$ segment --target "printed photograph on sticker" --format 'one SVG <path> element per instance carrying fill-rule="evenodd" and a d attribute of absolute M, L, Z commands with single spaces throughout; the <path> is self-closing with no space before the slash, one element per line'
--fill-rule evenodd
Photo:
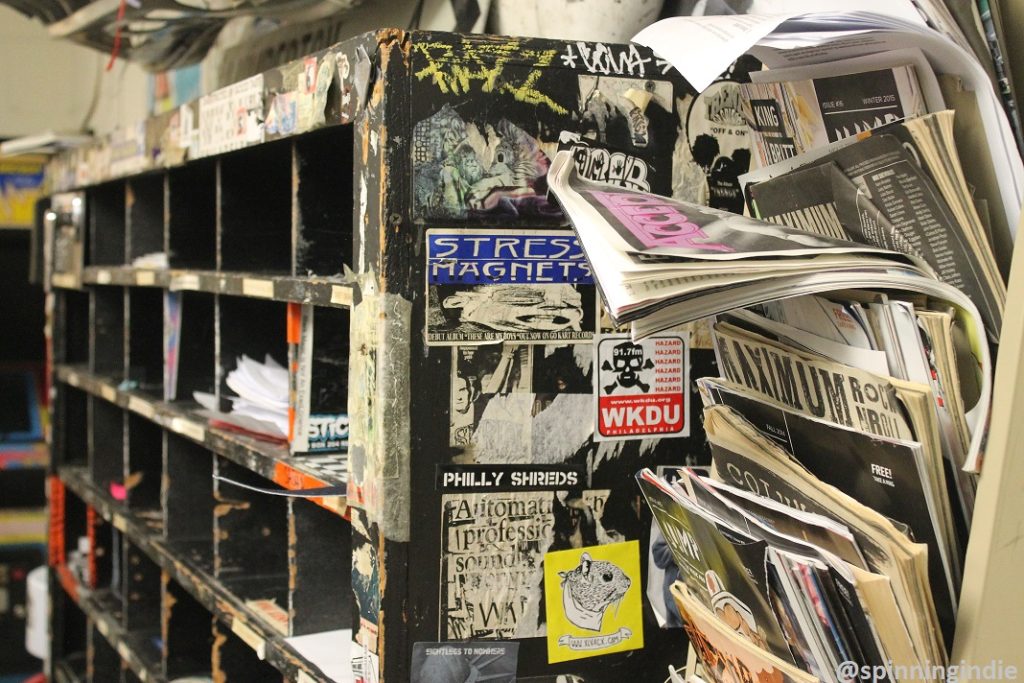
<path fill-rule="evenodd" d="M 512 231 L 468 229 L 464 230 L 429 230 L 427 237 L 427 344 L 432 345 L 484 344 L 506 341 L 534 344 L 557 341 L 580 343 L 589 341 L 596 334 L 597 296 L 590 269 L 575 235 L 569 231 L 541 230 Z"/>
<path fill-rule="evenodd" d="M 460 642 L 432 643 L 418 642 L 413 645 L 411 668 L 411 683 L 515 683 L 518 666 L 519 642 Z"/>
<path fill-rule="evenodd" d="M 638 541 L 625 542 L 547 553 L 544 558 L 544 574 L 547 620 L 548 663 L 554 663 L 643 648 L 642 587 Z"/>
<path fill-rule="evenodd" d="M 456 450 L 452 462 L 469 463 L 488 461 L 494 463 L 512 463 L 557 462 L 576 453 L 592 436 L 593 350 L 590 344 L 535 345 L 510 344 L 453 347 L 450 400 L 450 445 Z"/>
<path fill-rule="evenodd" d="M 665 438 L 689 436 L 690 431 L 689 416 L 689 354 L 688 335 L 684 333 L 658 334 L 635 343 L 628 334 L 601 335 L 597 342 L 598 379 L 595 389 L 596 424 L 594 437 L 596 441 L 644 438 L 654 436 Z"/>

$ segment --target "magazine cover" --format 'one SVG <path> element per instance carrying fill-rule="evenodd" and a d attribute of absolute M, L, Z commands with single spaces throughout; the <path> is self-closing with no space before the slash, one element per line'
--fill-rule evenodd
<path fill-rule="evenodd" d="M 736 681 L 752 681 L 778 683 L 818 683 L 817 678 L 778 658 L 744 637 L 742 630 L 733 625 L 743 619 L 728 611 L 728 606 L 712 613 L 691 595 L 684 584 L 678 582 L 672 586 L 673 596 L 685 623 L 684 628 L 702 664 L 705 677 L 715 683 L 732 683 Z"/>

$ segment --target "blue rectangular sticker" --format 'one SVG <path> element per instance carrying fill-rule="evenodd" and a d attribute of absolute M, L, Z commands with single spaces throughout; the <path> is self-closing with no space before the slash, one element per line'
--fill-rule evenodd
<path fill-rule="evenodd" d="M 433 229 L 427 231 L 427 343 L 431 345 L 467 345 L 503 342 L 534 343 L 586 343 L 593 338 L 596 327 L 596 288 L 590 268 L 575 233 L 567 230 L 477 229 Z"/>

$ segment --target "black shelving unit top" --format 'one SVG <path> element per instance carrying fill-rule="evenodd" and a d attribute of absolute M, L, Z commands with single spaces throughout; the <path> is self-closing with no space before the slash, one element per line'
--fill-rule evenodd
<path fill-rule="evenodd" d="M 208 571 L 185 556 L 168 547 L 154 530 L 148 520 L 122 508 L 91 482 L 86 468 L 77 466 L 65 466 L 58 471 L 58 475 L 66 487 L 94 509 L 100 517 L 122 533 L 231 631 L 254 650 L 259 658 L 269 663 L 290 680 L 306 683 L 338 683 L 327 677 L 315 664 L 305 658 L 288 643 L 276 626 L 265 620 L 228 589 Z M 128 647 L 127 643 L 123 646 L 116 646 L 119 654 L 124 655 L 121 650 Z"/>
<path fill-rule="evenodd" d="M 353 285 L 338 278 L 290 276 L 273 276 L 264 274 L 173 269 L 159 270 L 126 266 L 88 266 L 83 271 L 82 284 L 97 285 L 150 287 L 168 289 L 172 291 L 192 291 L 286 302 L 345 308 L 351 308 L 353 300 Z M 52 286 L 63 289 L 78 289 L 78 283 L 67 279 L 63 274 L 54 274 Z"/>
<path fill-rule="evenodd" d="M 254 438 L 224 430 L 209 427 L 204 419 L 193 414 L 194 404 L 180 402 L 168 403 L 140 392 L 119 389 L 117 380 L 94 375 L 83 367 L 59 365 L 55 367 L 56 380 L 132 412 L 205 447 L 214 453 L 260 475 L 271 482 L 287 489 L 306 489 L 326 487 L 345 487 L 345 481 L 327 472 L 321 471 L 302 461 L 316 462 L 316 456 L 291 456 L 286 447 L 262 442 Z M 346 516 L 347 506 L 345 496 L 330 496 L 311 500 L 341 516 Z"/>

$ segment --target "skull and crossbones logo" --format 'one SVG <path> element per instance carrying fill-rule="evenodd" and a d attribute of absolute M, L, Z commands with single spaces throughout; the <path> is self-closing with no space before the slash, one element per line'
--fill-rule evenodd
<path fill-rule="evenodd" d="M 636 387 L 646 394 L 650 389 L 650 385 L 641 380 L 640 371 L 653 368 L 655 363 L 649 358 L 645 358 L 643 346 L 627 341 L 615 346 L 612 350 L 612 362 L 605 360 L 601 368 L 606 371 L 613 371 L 617 376 L 617 380 L 604 387 L 604 392 L 610 395 L 618 386 L 627 389 Z"/>

